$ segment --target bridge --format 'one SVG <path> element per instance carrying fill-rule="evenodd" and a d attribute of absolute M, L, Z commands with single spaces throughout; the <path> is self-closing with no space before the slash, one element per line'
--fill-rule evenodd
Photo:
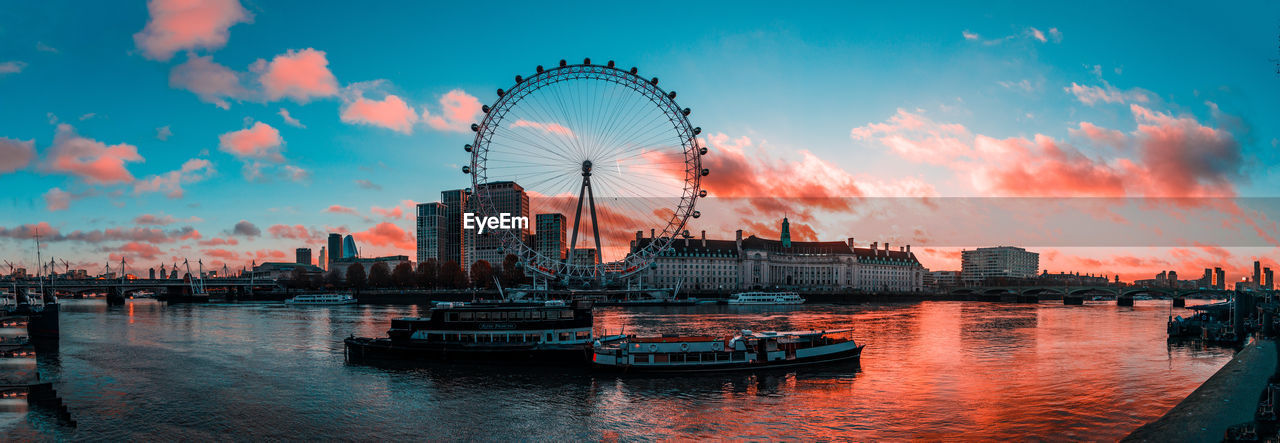
<path fill-rule="evenodd" d="M 191 282 L 184 279 L 114 279 L 55 279 L 52 285 L 35 279 L 22 279 L 0 283 L 0 285 L 12 288 L 22 294 L 44 290 L 45 296 L 68 295 L 75 298 L 83 297 L 86 293 L 106 293 L 109 301 L 116 299 L 121 301 L 130 295 L 142 291 L 149 291 L 158 294 L 190 294 Z M 238 298 L 255 289 L 274 290 L 277 286 L 277 282 L 272 280 L 241 278 L 208 278 L 200 280 L 208 293 L 223 294 Z"/>
<path fill-rule="evenodd" d="M 953 296 L 995 301 L 1037 302 L 1042 299 L 1062 299 L 1065 304 L 1081 304 L 1085 296 L 1101 296 L 1116 300 L 1118 305 L 1132 305 L 1134 297 L 1143 295 L 1158 298 L 1173 299 L 1177 306 L 1187 298 L 1230 298 L 1236 291 L 1202 288 L 1133 287 L 1104 285 L 1068 286 L 996 286 L 958 287 L 950 289 L 947 293 Z"/>

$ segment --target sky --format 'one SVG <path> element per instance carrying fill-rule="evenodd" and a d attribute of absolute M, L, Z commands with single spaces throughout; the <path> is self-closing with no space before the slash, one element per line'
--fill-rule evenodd
<path fill-rule="evenodd" d="M 710 151 L 702 162 L 713 172 L 702 184 L 712 195 L 688 229 L 723 238 L 737 229 L 769 237 L 786 214 L 797 239 L 908 243 L 930 270 L 957 269 L 960 248 L 1016 244 L 1040 252 L 1043 270 L 1102 274 L 1133 280 L 1170 268 L 1191 279 L 1207 266 L 1223 266 L 1233 280 L 1250 271 L 1253 259 L 1274 267 L 1280 258 L 1275 200 L 1280 183 L 1280 4 L 1255 0 L 1224 5 L 1187 2 L 1075 2 L 1069 5 L 843 2 L 800 8 L 749 2 L 566 3 L 555 6 L 494 2 L 483 6 L 429 2 L 319 2 L 211 0 L 157 0 L 148 2 L 25 2 L 0 4 L 0 184 L 7 193 L 0 216 L 0 257 L 30 267 L 35 262 L 34 231 L 46 237 L 45 257 L 55 256 L 94 273 L 122 258 L 140 268 L 202 257 L 210 267 L 292 259 L 295 247 L 311 247 L 316 257 L 328 232 L 353 233 L 365 255 L 414 254 L 412 204 L 438 200 L 440 190 L 468 187 L 463 146 L 473 138 L 469 127 L 515 78 L 563 59 L 613 60 L 661 78 L 661 86 L 677 90 Z M 936 201 L 1008 202 L 1007 198 L 1032 198 L 1019 215 L 983 222 L 987 209 L 938 215 Z M 1057 228 L 1042 212 L 1083 197 L 1086 205 L 1063 213 L 1091 215 Z M 1106 241 L 1061 241 L 1098 232 Z M 943 232 L 951 220 L 973 231 Z M 1117 209 L 1128 204 L 1144 205 L 1145 213 Z"/>

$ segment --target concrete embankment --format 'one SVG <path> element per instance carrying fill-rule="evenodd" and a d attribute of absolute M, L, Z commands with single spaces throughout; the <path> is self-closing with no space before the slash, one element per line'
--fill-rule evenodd
<path fill-rule="evenodd" d="M 1122 441 L 1154 441 L 1161 442 L 1174 441 L 1215 442 L 1222 441 L 1228 426 L 1253 421 L 1258 401 L 1268 384 L 1269 378 L 1276 373 L 1278 364 L 1277 343 L 1273 340 L 1255 340 L 1247 345 L 1228 363 L 1186 398 L 1160 418 L 1139 428 Z"/>

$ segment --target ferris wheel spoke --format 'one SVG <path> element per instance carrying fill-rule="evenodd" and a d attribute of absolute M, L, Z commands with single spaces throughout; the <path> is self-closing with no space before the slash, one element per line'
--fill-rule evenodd
<path fill-rule="evenodd" d="M 610 134 L 605 143 L 614 149 L 625 142 L 624 134 L 625 134 L 636 126 L 641 125 L 647 120 L 652 120 L 654 117 L 643 112 L 643 107 L 644 103 L 648 102 L 648 98 L 640 99 L 633 99 L 631 101 L 631 106 L 627 108 L 627 111 L 617 124 L 610 127 Z M 638 106 L 642 107 L 640 112 L 633 111 Z"/>
<path fill-rule="evenodd" d="M 514 133 L 513 129 L 507 129 L 503 131 L 507 138 L 541 150 L 550 154 L 552 154 L 571 162 L 573 162 L 568 155 L 568 150 L 561 144 L 556 142 L 542 134 L 538 134 L 536 129 L 530 129 L 536 132 L 532 135 L 541 139 L 545 143 L 538 143 L 532 140 L 526 138 L 522 135 Z M 560 149 L 552 149 L 557 146 Z"/>

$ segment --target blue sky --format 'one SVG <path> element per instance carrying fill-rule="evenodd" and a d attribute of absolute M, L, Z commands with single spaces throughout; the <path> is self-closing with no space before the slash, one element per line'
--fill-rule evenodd
<path fill-rule="evenodd" d="M 226 262 L 239 263 L 252 251 L 292 249 L 305 243 L 318 251 L 321 242 L 272 237 L 270 225 L 301 225 L 310 231 L 367 231 L 385 222 L 410 232 L 412 221 L 373 213 L 372 207 L 393 208 L 405 201 L 435 201 L 440 190 L 467 186 L 468 178 L 459 172 L 470 131 L 441 130 L 418 121 L 409 132 L 341 121 L 349 86 L 382 80 L 368 97 L 397 96 L 418 112 L 442 113 L 440 98 L 457 89 L 488 104 L 520 74 L 531 74 L 534 66 L 590 57 L 636 67 L 680 92 L 680 104 L 694 108 L 693 121 L 708 134 L 750 138 L 751 155 L 787 161 L 807 151 L 831 167 L 865 182 L 891 184 L 907 177 L 929 185 L 933 195 L 1000 195 L 946 165 L 905 158 L 879 138 L 851 138 L 852 129 L 888 121 L 901 110 L 939 125 L 962 125 L 970 136 L 1033 139 L 1038 133 L 1075 146 L 1082 154 L 1105 161 L 1125 156 L 1070 134 L 1082 121 L 1127 134 L 1138 127 L 1134 106 L 1229 132 L 1243 160 L 1224 172 L 1232 195 L 1270 197 L 1280 185 L 1280 129 L 1280 76 L 1276 75 L 1280 6 L 1270 2 L 1242 2 L 1229 6 L 1184 2 L 1076 2 L 1062 5 L 837 3 L 801 8 L 756 3 L 574 3 L 552 8 L 513 4 L 373 3 L 239 2 L 252 18 L 226 27 L 226 43 L 177 49 L 167 61 L 148 56 L 134 37 L 153 19 L 146 2 L 51 2 L 0 5 L 0 63 L 10 63 L 0 76 L 0 138 L 34 142 L 35 160 L 0 177 L 9 194 L 0 227 L 46 222 L 61 233 L 135 227 L 139 215 L 173 216 L 179 222 L 151 228 L 170 230 L 191 225 L 203 238 L 240 238 Z M 228 98 L 226 110 L 170 82 L 171 71 L 196 56 L 249 76 L 251 63 L 310 48 L 322 52 L 341 93 L 299 99 Z M 159 192 L 134 192 L 133 183 L 97 184 L 44 166 L 60 124 L 69 125 L 79 136 L 105 143 L 134 145 L 144 161 L 125 164 L 134 181 L 165 174 L 193 159 L 207 160 L 213 172 L 182 184 L 180 199 Z M 284 161 L 260 161 L 262 176 L 248 179 L 243 168 L 255 162 L 220 149 L 220 135 L 253 127 L 258 121 L 278 130 Z M 65 241 L 49 246 L 53 253 L 84 263 L 101 263 L 128 241 Z M 215 247 L 186 240 L 156 244 L 155 263 Z M 1111 92 L 1118 101 L 1087 103 L 1068 90 L 1074 84 Z M 45 196 L 53 187 L 71 194 L 65 209 L 52 210 Z M 0 240 L 11 256 L 27 256 L 30 241 Z M 382 244 L 364 246 L 375 252 L 413 254 L 378 236 Z M 263 231 L 258 236 L 237 236 L 233 226 L 244 219 Z M 826 239 L 845 235 L 829 225 L 817 233 Z M 306 128 L 289 125 L 279 114 L 282 107 Z M 1125 195 L 1153 195 L 1149 188 L 1128 187 Z M 333 205 L 351 208 L 358 214 L 326 212 Z M 286 165 L 306 171 L 295 181 Z M 163 141 L 156 137 L 161 126 L 173 133 Z"/>

